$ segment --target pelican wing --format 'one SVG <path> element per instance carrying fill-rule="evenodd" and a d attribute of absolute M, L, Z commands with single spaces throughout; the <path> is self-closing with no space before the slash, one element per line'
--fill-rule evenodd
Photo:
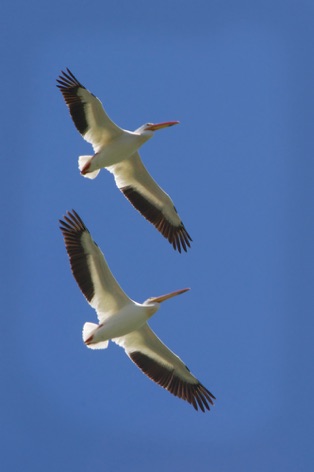
<path fill-rule="evenodd" d="M 76 212 L 73 209 L 72 212 L 68 212 L 60 222 L 66 248 L 68 254 L 73 275 L 82 292 L 91 306 L 96 310 L 99 321 L 102 322 L 131 301 L 121 288 L 112 274 L 107 264 L 103 254 L 97 245 L 92 239 L 90 234 L 84 223 Z"/>
<path fill-rule="evenodd" d="M 101 146 L 106 145 L 112 139 L 122 134 L 123 130 L 119 127 L 109 118 L 104 109 L 100 100 L 85 88 L 76 78 L 68 68 L 66 72 L 62 71 L 62 73 L 57 80 L 58 84 L 57 86 L 60 90 L 67 105 L 74 123 L 77 129 L 86 141 L 92 144 L 95 152 L 97 152 Z"/>
<path fill-rule="evenodd" d="M 192 240 L 185 228 L 178 214 L 170 197 L 164 192 L 150 175 L 143 164 L 137 151 L 130 158 L 120 162 L 113 166 L 107 168 L 113 174 L 118 187 L 137 210 L 158 229 L 159 232 L 172 244 L 174 248 L 181 252 L 181 246 L 186 252 Z"/>
<path fill-rule="evenodd" d="M 142 328 L 127 335 L 119 338 L 113 339 L 113 341 L 125 349 L 126 353 L 135 364 L 151 379 L 174 395 L 184 400 L 193 405 L 196 410 L 200 408 L 203 412 L 210 409 L 209 403 L 213 405 L 214 397 L 190 372 L 181 359 L 165 346 L 146 323 Z"/>

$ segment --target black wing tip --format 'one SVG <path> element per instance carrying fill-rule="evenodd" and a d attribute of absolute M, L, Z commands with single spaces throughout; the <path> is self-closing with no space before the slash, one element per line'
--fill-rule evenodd
<path fill-rule="evenodd" d="M 214 400 L 216 400 L 215 396 L 205 387 L 199 382 L 198 382 L 195 387 L 195 394 L 194 399 L 197 401 L 192 402 L 188 402 L 192 404 L 196 411 L 198 411 L 198 406 L 202 412 L 206 412 L 206 410 L 210 411 L 210 405 L 214 407 Z"/>
<path fill-rule="evenodd" d="M 65 247 L 69 258 L 72 273 L 77 283 L 88 302 L 90 302 L 94 296 L 95 290 L 90 271 L 87 260 L 87 256 L 82 241 L 82 235 L 86 232 L 90 233 L 82 220 L 75 210 L 67 211 L 67 212 L 62 219 L 59 220 L 60 224 L 60 229 L 63 235 Z"/>
<path fill-rule="evenodd" d="M 176 227 L 176 231 L 172 238 L 168 238 L 168 240 L 172 245 L 174 249 L 181 253 L 183 248 L 184 252 L 188 252 L 188 248 L 191 248 L 191 242 L 193 241 L 182 222 L 181 222 L 180 226 Z"/>
<path fill-rule="evenodd" d="M 78 87 L 85 88 L 78 80 L 68 67 L 66 70 L 67 71 L 61 70 L 61 72 L 56 80 L 58 84 L 57 85 L 58 88 L 62 91 L 78 88 Z"/>
<path fill-rule="evenodd" d="M 56 78 L 58 88 L 62 94 L 64 100 L 69 109 L 72 119 L 77 129 L 83 137 L 86 133 L 89 127 L 85 113 L 85 101 L 79 92 L 79 89 L 86 89 L 76 78 L 72 72 L 67 68 L 67 72 L 63 71 L 57 79 Z"/>
<path fill-rule="evenodd" d="M 187 252 L 191 245 L 192 239 L 182 222 L 177 226 L 174 225 L 166 219 L 162 212 L 147 200 L 131 186 L 120 187 L 121 191 L 130 202 L 149 222 L 153 224 L 156 228 L 172 245 L 174 249 L 181 253 L 182 251 Z M 175 207 L 174 209 L 177 214 Z"/>
<path fill-rule="evenodd" d="M 63 220 L 59 218 L 60 228 L 63 233 L 64 229 L 67 233 L 68 232 L 70 228 L 72 231 L 79 232 L 88 231 L 83 221 L 76 211 L 73 208 L 71 211 L 67 211 L 65 215 L 63 216 Z"/>
<path fill-rule="evenodd" d="M 139 351 L 133 351 L 128 354 L 132 361 L 152 380 L 175 396 L 186 401 L 193 406 L 196 411 L 201 410 L 202 412 L 206 412 L 206 410 L 210 410 L 210 405 L 214 405 L 215 396 L 198 381 L 195 383 L 190 383 L 183 380 L 175 374 L 174 370 L 167 369 L 166 367 L 161 365 L 156 361 Z"/>

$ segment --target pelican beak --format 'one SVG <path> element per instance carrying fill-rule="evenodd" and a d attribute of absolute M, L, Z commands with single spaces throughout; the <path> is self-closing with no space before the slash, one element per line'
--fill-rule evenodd
<path fill-rule="evenodd" d="M 161 303 L 173 297 L 181 294 L 186 292 L 190 290 L 190 288 L 184 288 L 186 289 L 182 289 L 157 297 L 153 297 L 149 299 L 149 302 L 152 303 Z"/>
<path fill-rule="evenodd" d="M 164 128 L 169 127 L 174 125 L 179 124 L 179 121 L 168 121 L 170 122 L 165 122 L 154 124 L 152 124 L 146 127 L 147 130 L 155 131 Z"/>

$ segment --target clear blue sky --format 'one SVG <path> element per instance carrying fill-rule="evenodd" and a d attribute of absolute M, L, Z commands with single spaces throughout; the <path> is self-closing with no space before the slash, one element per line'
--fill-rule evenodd
<path fill-rule="evenodd" d="M 1 402 L 0 443 L 1 467 L 6 471 L 82 472 L 89 470 L 153 472 L 195 470 L 216 472 L 313 471 L 313 354 L 314 126 L 314 2 L 303 0 L 207 1 L 47 1 L 5 2 L 1 10 L 1 203 L 1 265 L 2 317 L 0 350 Z M 58 223 L 66 210 L 74 208 L 81 216 L 105 254 L 113 273 L 129 296 L 138 301 L 189 285 L 191 291 L 166 303 L 150 323 L 154 330 L 218 399 L 210 413 L 200 414 L 147 379 L 114 343 L 105 351 L 88 351 L 80 338 L 84 321 L 95 321 L 95 314 L 83 298 L 71 274 Z M 102 101 L 111 117 L 122 127 L 133 130 L 148 121 L 180 120 L 181 125 L 161 131 L 142 148 L 141 156 L 149 171 L 171 196 L 193 240 L 192 250 L 180 256 L 131 206 L 115 187 L 112 176 L 103 170 L 94 182 L 81 177 L 77 168 L 77 156 L 92 151 L 76 131 L 55 83 L 56 76 L 67 66 Z"/>

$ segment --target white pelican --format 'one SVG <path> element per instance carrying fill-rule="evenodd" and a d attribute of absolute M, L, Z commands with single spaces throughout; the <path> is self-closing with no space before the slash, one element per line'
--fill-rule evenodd
<path fill-rule="evenodd" d="M 145 124 L 133 132 L 124 130 L 115 124 L 107 115 L 99 99 L 87 90 L 76 78 L 68 68 L 57 80 L 59 88 L 68 107 L 74 123 L 77 129 L 86 141 L 92 144 L 95 154 L 91 156 L 79 156 L 79 168 L 83 176 L 93 179 L 98 175 L 100 169 L 104 167 L 113 174 L 117 186 L 131 203 L 147 220 L 151 222 L 172 245 L 181 253 L 181 246 L 186 252 L 192 240 L 185 228 L 178 214 L 170 197 L 160 188 L 147 171 L 142 162 L 138 153 L 140 146 L 152 137 L 157 130 L 178 124 L 178 122 L 174 121 L 155 124 L 149 123 Z"/>
<path fill-rule="evenodd" d="M 191 373 L 179 357 L 167 348 L 148 326 L 147 321 L 159 308 L 161 302 L 185 292 L 190 289 L 183 289 L 158 297 L 153 297 L 140 304 L 130 299 L 121 288 L 111 273 L 103 254 L 92 238 L 86 226 L 76 212 L 73 210 L 64 216 L 64 220 L 60 220 L 62 231 L 73 274 L 82 292 L 91 306 L 96 310 L 99 324 L 91 323 L 85 323 L 83 329 L 83 339 L 88 348 L 95 349 L 106 349 L 110 339 L 123 348 L 131 360 L 150 378 L 174 395 L 192 404 L 196 410 L 200 408 L 203 412 L 210 409 L 209 404 L 213 404 L 214 397 Z"/>

